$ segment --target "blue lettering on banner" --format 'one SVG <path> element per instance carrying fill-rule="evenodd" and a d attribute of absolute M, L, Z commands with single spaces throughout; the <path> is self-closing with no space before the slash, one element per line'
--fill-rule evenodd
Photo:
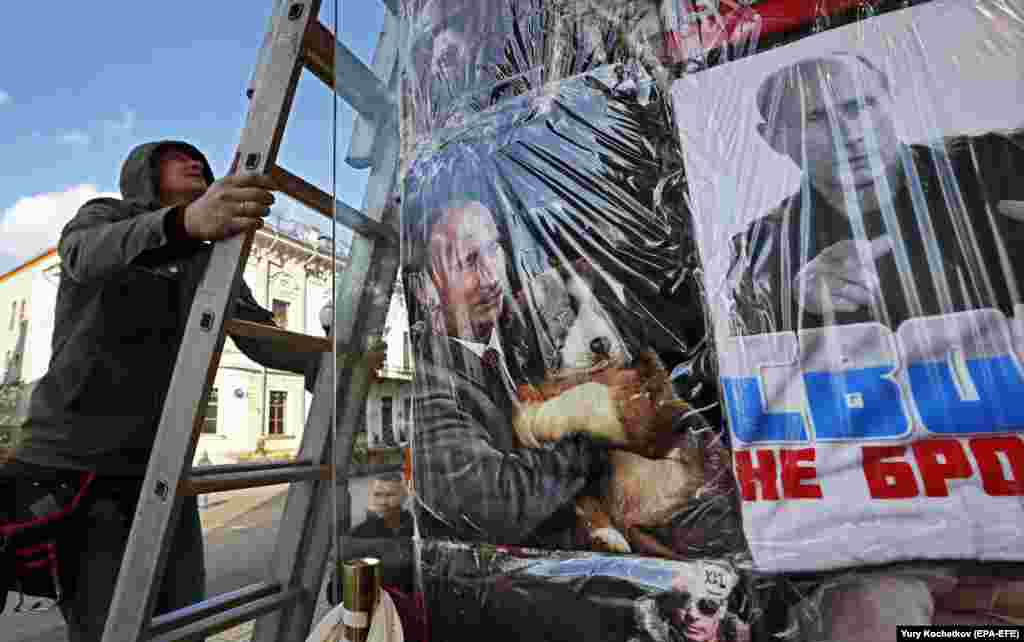
<path fill-rule="evenodd" d="M 764 442 L 806 442 L 808 438 L 803 417 L 800 412 L 769 412 L 765 406 L 760 384 L 757 378 L 751 377 L 723 378 L 723 389 L 731 424 L 735 433 L 740 440 L 747 443 Z"/>
<path fill-rule="evenodd" d="M 914 408 L 922 428 L 934 434 L 959 435 L 1018 432 L 1024 431 L 1024 376 L 1005 317 L 997 311 L 985 310 L 927 319 L 921 325 L 950 323 L 960 314 L 960 320 L 977 321 L 971 314 L 991 325 L 994 318 L 1000 323 L 990 349 L 999 348 L 1010 353 L 963 356 L 957 346 L 950 346 L 943 360 L 929 360 L 902 366 L 899 362 L 864 368 L 853 368 L 834 371 L 804 371 L 802 377 L 806 411 L 772 411 L 761 378 L 738 373 L 722 377 L 723 393 L 731 428 L 739 445 L 774 443 L 807 443 L 813 433 L 815 441 L 874 441 L 895 439 L 909 435 L 915 423 L 907 409 Z M 899 337 L 893 336 L 897 351 L 896 360 L 907 358 Z M 747 371 L 754 375 L 762 364 L 750 363 Z M 745 337 L 731 340 L 742 343 Z"/>
<path fill-rule="evenodd" d="M 1024 379 L 1013 359 L 1008 356 L 985 359 L 966 360 L 967 371 L 977 394 L 967 396 L 954 382 L 955 372 L 948 363 L 911 364 L 908 368 L 908 377 L 914 399 L 924 424 L 930 432 L 948 435 L 961 434 L 965 432 L 978 433 L 1016 432 L 1024 429 Z"/>
<path fill-rule="evenodd" d="M 899 387 L 889 376 L 894 367 L 873 367 L 839 372 L 808 372 L 804 376 L 810 411 L 815 427 L 815 437 L 817 441 L 856 439 L 882 439 L 907 435 L 910 425 L 903 409 Z"/>

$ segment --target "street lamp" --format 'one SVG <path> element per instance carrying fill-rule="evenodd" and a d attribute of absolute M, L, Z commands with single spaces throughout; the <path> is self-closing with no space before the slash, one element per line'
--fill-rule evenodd
<path fill-rule="evenodd" d="M 197 504 L 199 509 L 206 509 L 209 505 L 209 501 L 208 494 L 197 494 Z M 212 460 L 209 458 L 208 451 L 204 450 L 202 455 L 197 464 L 197 466 L 209 466 L 213 464 Z"/>
<path fill-rule="evenodd" d="M 321 310 L 319 316 L 320 323 L 324 331 L 326 336 L 330 336 L 330 331 L 334 321 L 334 312 L 332 303 L 327 303 Z"/>

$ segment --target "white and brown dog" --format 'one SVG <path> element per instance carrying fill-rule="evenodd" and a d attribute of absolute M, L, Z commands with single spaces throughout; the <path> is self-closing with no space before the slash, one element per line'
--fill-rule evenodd
<path fill-rule="evenodd" d="M 643 533 L 641 529 L 667 525 L 689 503 L 703 484 L 703 469 L 700 454 L 685 446 L 685 435 L 674 434 L 675 419 L 690 406 L 676 398 L 666 370 L 652 351 L 640 351 L 635 355 L 592 291 L 593 271 L 578 262 L 570 267 L 543 273 L 529 283 L 527 306 L 547 335 L 542 339 L 548 351 L 549 375 L 543 383 L 518 387 L 521 404 L 514 424 L 519 444 L 535 449 L 573 433 L 584 432 L 609 443 L 613 474 L 600 497 L 584 496 L 576 501 L 582 544 L 594 550 L 623 553 L 639 551 L 671 557 L 671 551 Z"/>

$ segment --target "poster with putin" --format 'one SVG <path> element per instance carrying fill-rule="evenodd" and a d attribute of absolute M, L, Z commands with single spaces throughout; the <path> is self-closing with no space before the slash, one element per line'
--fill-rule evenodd
<path fill-rule="evenodd" d="M 641 68 L 609 64 L 542 90 L 510 99 L 422 152 L 409 165 L 403 198 L 403 276 L 416 369 L 414 381 L 413 471 L 420 530 L 427 537 L 551 549 L 617 552 L 669 558 L 728 556 L 744 550 L 724 434 L 702 414 L 702 406 L 679 387 L 672 373 L 688 362 L 704 333 L 702 311 L 690 296 L 687 240 L 689 227 L 679 175 L 682 160 L 669 122 L 667 96 Z"/>
<path fill-rule="evenodd" d="M 1024 297 L 1024 13 L 1020 0 L 934 1 L 837 29 L 675 81 L 672 92 L 720 365 L 720 385 L 733 447 L 733 467 L 743 508 L 744 527 L 757 567 L 773 571 L 815 570 L 910 559 L 1024 560 L 1020 526 L 1024 521 Z"/>

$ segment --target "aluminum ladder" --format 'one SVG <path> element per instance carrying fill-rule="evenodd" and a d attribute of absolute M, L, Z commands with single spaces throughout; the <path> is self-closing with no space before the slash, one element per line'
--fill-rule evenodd
<path fill-rule="evenodd" d="M 372 377 L 365 355 L 383 327 L 399 263 L 398 205 L 393 200 L 399 153 L 396 57 L 400 35 L 397 0 L 386 0 L 385 27 L 370 66 L 365 65 L 318 20 L 321 0 L 277 0 L 247 93 L 251 101 L 232 171 L 273 176 L 280 191 L 355 232 L 346 270 L 339 275 L 334 298 L 354 305 L 335 305 L 334 341 L 228 318 L 229 304 L 235 299 L 253 239 L 252 232 L 216 243 L 207 269 L 193 301 L 116 586 L 103 637 L 104 642 L 153 641 L 171 642 L 197 634 L 210 635 L 256 618 L 254 642 L 305 640 L 310 629 L 331 548 L 332 478 L 347 501 L 347 480 L 354 434 Z M 227 332 L 282 344 L 291 350 L 322 354 L 320 370 L 298 455 L 291 463 L 191 467 L 209 393 Z M 152 615 L 169 548 L 169 525 L 176 522 L 184 496 L 290 482 L 269 576 L 263 581 L 153 619 Z M 361 211 L 353 209 L 275 163 L 300 74 L 304 67 L 349 104 L 357 114 L 347 161 L 352 167 L 372 167 Z M 338 423 L 338 443 L 332 444 L 333 420 Z"/>

